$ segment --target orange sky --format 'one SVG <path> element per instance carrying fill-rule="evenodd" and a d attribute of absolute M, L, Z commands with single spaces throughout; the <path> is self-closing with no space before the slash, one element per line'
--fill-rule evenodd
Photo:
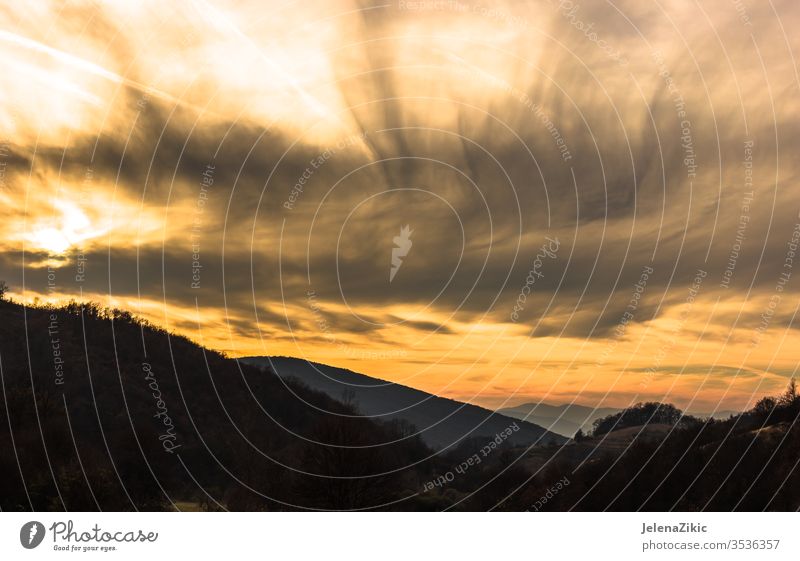
<path fill-rule="evenodd" d="M 800 201 L 797 196 L 798 36 L 790 32 L 800 15 L 789 0 L 766 6 L 756 2 L 703 4 L 622 2 L 607 6 L 559 2 L 430 3 L 234 2 L 34 2 L 0 10 L 0 105 L 0 274 L 18 301 L 88 299 L 127 309 L 230 355 L 292 355 L 344 367 L 454 398 L 494 407 L 535 400 L 617 406 L 646 399 L 668 400 L 694 411 L 738 408 L 784 387 L 800 358 L 800 332 L 796 327 Z M 410 245 L 398 253 L 408 225 Z"/>

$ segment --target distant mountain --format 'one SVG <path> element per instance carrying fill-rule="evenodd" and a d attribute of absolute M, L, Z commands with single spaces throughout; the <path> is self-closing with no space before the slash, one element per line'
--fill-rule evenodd
<path fill-rule="evenodd" d="M 719 420 L 724 420 L 739 415 L 742 411 L 728 410 L 720 410 L 713 413 L 707 412 L 703 412 L 695 413 L 691 411 L 688 413 L 696 417 L 701 418 L 711 418 Z"/>
<path fill-rule="evenodd" d="M 563 436 L 547 430 L 536 424 L 524 421 L 473 405 L 433 395 L 420 390 L 374 378 L 348 370 L 288 357 L 250 357 L 239 360 L 246 364 L 269 368 L 282 378 L 295 378 L 313 390 L 320 391 L 335 399 L 352 403 L 361 414 L 383 421 L 401 419 L 413 425 L 425 443 L 436 449 L 451 448 L 467 438 L 493 438 L 516 422 L 519 428 L 507 439 L 510 444 L 517 446 L 528 446 L 538 444 L 563 444 L 566 440 Z"/>
<path fill-rule="evenodd" d="M 527 421 L 543 427 L 552 432 L 572 438 L 580 428 L 586 433 L 592 430 L 594 420 L 620 412 L 623 409 L 611 408 L 597 408 L 576 404 L 551 405 L 543 402 L 541 403 L 526 403 L 514 407 L 498 409 L 497 412 L 506 416 Z M 691 411 L 687 413 L 699 418 L 711 418 L 722 420 L 738 415 L 740 411 L 728 410 L 720 410 L 713 413 L 707 412 L 696 413 Z"/>
<path fill-rule="evenodd" d="M 595 408 L 574 404 L 552 405 L 544 403 L 526 403 L 515 407 L 499 409 L 498 413 L 514 418 L 528 421 L 541 426 L 555 433 L 571 438 L 581 427 L 584 432 L 591 430 L 593 421 L 611 414 L 617 413 L 620 409 L 608 408 Z"/>

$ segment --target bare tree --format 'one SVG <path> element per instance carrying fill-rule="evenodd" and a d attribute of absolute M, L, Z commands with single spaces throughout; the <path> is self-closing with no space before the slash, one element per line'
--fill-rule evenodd
<path fill-rule="evenodd" d="M 792 377 L 783 395 L 779 399 L 779 403 L 784 406 L 790 406 L 794 404 L 798 399 L 798 391 L 796 381 L 794 377 Z"/>

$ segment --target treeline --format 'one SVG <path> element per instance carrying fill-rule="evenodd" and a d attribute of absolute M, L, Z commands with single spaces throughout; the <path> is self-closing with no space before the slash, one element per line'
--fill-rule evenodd
<path fill-rule="evenodd" d="M 647 402 L 634 405 L 619 412 L 594 421 L 592 435 L 599 436 L 624 428 L 649 424 L 661 424 L 674 425 L 681 421 L 686 422 L 697 421 L 692 417 L 684 416 L 681 410 L 672 405 L 655 402 Z"/>

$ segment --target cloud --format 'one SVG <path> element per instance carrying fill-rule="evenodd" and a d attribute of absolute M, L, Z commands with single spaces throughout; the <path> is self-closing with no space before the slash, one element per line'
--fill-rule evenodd
<path fill-rule="evenodd" d="M 0 273 L 19 294 L 47 294 L 48 266 L 55 268 L 61 291 L 167 304 L 165 322 L 189 332 L 198 307 L 210 341 L 228 348 L 261 349 L 260 335 L 308 350 L 316 343 L 330 359 L 337 342 L 361 348 L 399 345 L 410 351 L 403 364 L 463 363 L 465 351 L 477 365 L 485 351 L 468 334 L 508 337 L 508 367 L 520 377 L 538 352 L 577 356 L 587 346 L 597 353 L 619 338 L 630 356 L 650 356 L 671 339 L 670 353 L 689 352 L 698 338 L 704 360 L 715 365 L 712 341 L 734 343 L 743 361 L 754 326 L 798 258 L 792 249 L 800 219 L 793 189 L 797 181 L 797 71 L 786 49 L 797 50 L 797 38 L 782 35 L 799 19 L 789 1 L 774 3 L 781 22 L 764 6 L 747 5 L 747 21 L 731 6 L 648 5 L 627 1 L 608 6 L 560 2 L 452 3 L 435 10 L 342 1 L 315 7 L 273 8 L 270 18 L 256 17 L 264 7 L 257 3 L 196 3 L 172 8 L 167 18 L 156 3 L 75 6 L 65 13 L 46 2 L 35 4 L 37 25 L 13 12 L 2 17 L 16 39 L 0 42 L 10 66 L 0 79 L 0 100 L 11 109 L 3 120 Z M 545 261 L 514 326 L 510 317 L 545 238 L 560 240 L 557 257 Z M 413 244 L 391 284 L 389 278 L 394 235 L 409 224 Z M 617 331 L 645 266 L 653 270 L 623 338 Z M 788 297 L 771 316 L 770 331 L 796 325 Z M 708 273 L 692 307 L 686 301 L 698 269 Z M 782 363 L 799 358 L 787 351 L 775 360 Z M 308 306 L 308 291 L 314 291 L 318 311 Z M 87 273 L 76 282 L 78 263 Z M 761 346 L 755 359 L 769 360 Z M 607 368 L 624 368 L 622 357 Z M 331 333 L 320 332 L 320 317 Z"/>

